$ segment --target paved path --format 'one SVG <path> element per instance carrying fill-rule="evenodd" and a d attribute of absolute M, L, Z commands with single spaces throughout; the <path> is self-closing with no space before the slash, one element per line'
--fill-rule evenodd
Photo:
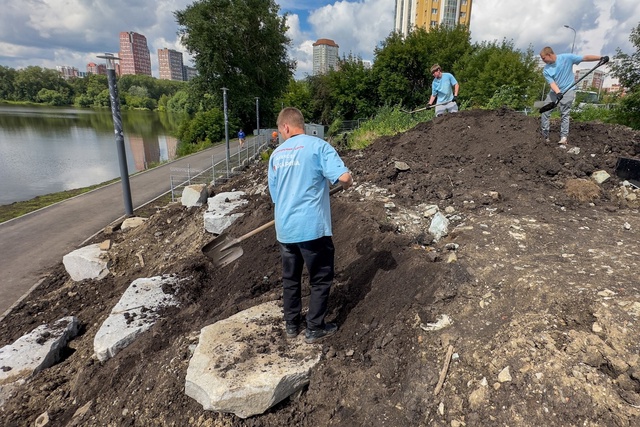
<path fill-rule="evenodd" d="M 124 216 L 125 212 L 122 185 L 119 181 L 114 183 L 9 221 L 0 224 L 0 320 L 6 311 L 44 277 L 48 274 L 48 270 L 57 263 L 62 261 L 63 256 L 76 249 L 86 240 L 109 224 Z M 170 174 L 184 174 L 175 172 L 175 168 L 187 168 L 201 170 L 211 167 L 213 155 L 216 162 L 225 159 L 225 143 L 129 177 L 133 205 L 134 209 L 170 191 Z M 231 153 L 237 152 L 237 142 L 230 142 Z"/>

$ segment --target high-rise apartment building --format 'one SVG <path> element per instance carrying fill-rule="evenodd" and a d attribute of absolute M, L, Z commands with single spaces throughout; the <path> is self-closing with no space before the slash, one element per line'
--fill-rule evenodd
<path fill-rule="evenodd" d="M 159 77 L 160 79 L 171 80 L 176 80 L 180 81 L 184 80 L 183 71 L 183 54 L 173 49 L 164 48 L 162 49 L 158 49 Z"/>
<path fill-rule="evenodd" d="M 198 76 L 198 72 L 196 68 L 194 67 L 190 67 L 185 65 L 182 70 L 183 74 L 183 80 L 185 81 L 189 81 Z"/>
<path fill-rule="evenodd" d="M 134 32 L 120 32 L 120 50 L 119 54 L 120 60 L 120 75 L 134 74 L 151 75 L 151 66 L 150 53 L 147 44 L 147 40 L 145 36 Z"/>
<path fill-rule="evenodd" d="M 73 77 L 77 77 L 79 76 L 79 72 L 77 68 L 70 66 L 56 66 L 56 70 L 61 74 L 64 79 L 69 79 Z"/>
<path fill-rule="evenodd" d="M 313 45 L 313 75 L 323 74 L 335 68 L 338 62 L 339 56 L 338 52 L 339 46 L 332 40 L 323 38 L 317 40 Z"/>
<path fill-rule="evenodd" d="M 401 32 L 404 36 L 408 35 L 412 27 L 424 27 L 428 32 L 430 28 L 439 25 L 452 28 L 458 25 L 464 25 L 469 26 L 472 6 L 472 0 L 396 0 L 395 17 L 395 31 Z"/>
<path fill-rule="evenodd" d="M 104 75 L 108 74 L 107 73 L 106 65 L 104 64 L 96 64 L 92 62 L 87 64 L 87 74 Z"/>

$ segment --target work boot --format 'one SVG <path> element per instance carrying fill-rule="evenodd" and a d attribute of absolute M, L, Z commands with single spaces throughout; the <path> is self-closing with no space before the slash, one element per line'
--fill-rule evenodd
<path fill-rule="evenodd" d="M 296 338 L 302 330 L 301 324 L 299 323 L 286 323 L 286 328 L 285 326 L 286 333 L 286 337 L 290 339 Z"/>
<path fill-rule="evenodd" d="M 567 137 L 562 137 L 558 143 L 561 144 L 567 144 Z"/>
<path fill-rule="evenodd" d="M 317 342 L 325 338 L 334 334 L 338 329 L 337 325 L 332 323 L 326 323 L 322 329 L 314 329 L 314 330 L 307 328 L 305 334 L 305 342 L 308 344 L 312 344 Z"/>

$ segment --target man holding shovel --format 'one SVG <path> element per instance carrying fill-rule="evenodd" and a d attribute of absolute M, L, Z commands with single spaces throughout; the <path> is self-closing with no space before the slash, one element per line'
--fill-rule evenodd
<path fill-rule="evenodd" d="M 550 91 L 545 101 L 559 105 L 561 116 L 561 123 L 559 144 L 567 144 L 569 128 L 571 106 L 575 98 L 575 91 L 571 90 L 574 85 L 573 64 L 579 64 L 584 61 L 590 62 L 595 61 L 608 62 L 609 58 L 595 55 L 555 54 L 552 48 L 547 46 L 542 49 L 540 53 L 540 57 L 546 64 L 543 69 L 543 75 L 546 81 L 550 86 Z M 541 129 L 543 136 L 548 143 L 549 141 L 549 124 L 551 112 L 553 108 L 541 113 Z"/>
<path fill-rule="evenodd" d="M 334 248 L 332 240 L 331 216 L 329 194 L 329 184 L 340 183 L 345 190 L 353 183 L 352 176 L 334 148 L 322 139 L 304 134 L 304 117 L 297 108 L 286 107 L 280 112 L 277 121 L 278 130 L 283 141 L 275 150 L 269 159 L 268 180 L 270 194 L 275 206 L 275 218 L 276 234 L 282 256 L 283 302 L 287 338 L 295 338 L 303 328 L 302 317 L 301 285 L 303 264 L 307 267 L 310 283 L 310 300 L 306 320 L 305 342 L 314 343 L 337 332 L 337 325 L 325 322 L 328 298 L 334 275 Z"/>
<path fill-rule="evenodd" d="M 430 70 L 434 78 L 432 85 L 432 94 L 429 101 L 429 106 L 433 106 L 437 99 L 438 104 L 435 107 L 435 113 L 436 117 L 443 115 L 446 112 L 458 112 L 457 98 L 459 90 L 459 84 L 453 75 L 449 73 L 443 73 L 439 64 L 434 64 Z"/>

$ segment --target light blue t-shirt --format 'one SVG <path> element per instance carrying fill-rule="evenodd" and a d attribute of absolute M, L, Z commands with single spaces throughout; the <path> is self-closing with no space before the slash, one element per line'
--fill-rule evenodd
<path fill-rule="evenodd" d="M 583 56 L 572 54 L 557 54 L 555 63 L 545 65 L 543 71 L 543 75 L 547 83 L 555 82 L 562 93 L 566 92 L 570 86 L 574 83 L 573 65 L 581 63 L 583 59 Z"/>
<path fill-rule="evenodd" d="M 298 243 L 317 239 L 326 236 L 332 236 L 329 190 L 329 183 L 336 183 L 341 175 L 349 171 L 335 149 L 325 141 L 316 137 L 305 135 L 297 135 L 286 140 L 272 153 L 269 160 L 268 181 L 270 194 L 275 206 L 275 221 L 277 240 L 282 243 Z"/>
<path fill-rule="evenodd" d="M 454 96 L 453 92 L 453 88 L 458 82 L 452 74 L 443 72 L 440 79 L 434 79 L 432 83 L 432 96 L 437 96 L 437 104 L 446 103 L 452 101 Z"/>

